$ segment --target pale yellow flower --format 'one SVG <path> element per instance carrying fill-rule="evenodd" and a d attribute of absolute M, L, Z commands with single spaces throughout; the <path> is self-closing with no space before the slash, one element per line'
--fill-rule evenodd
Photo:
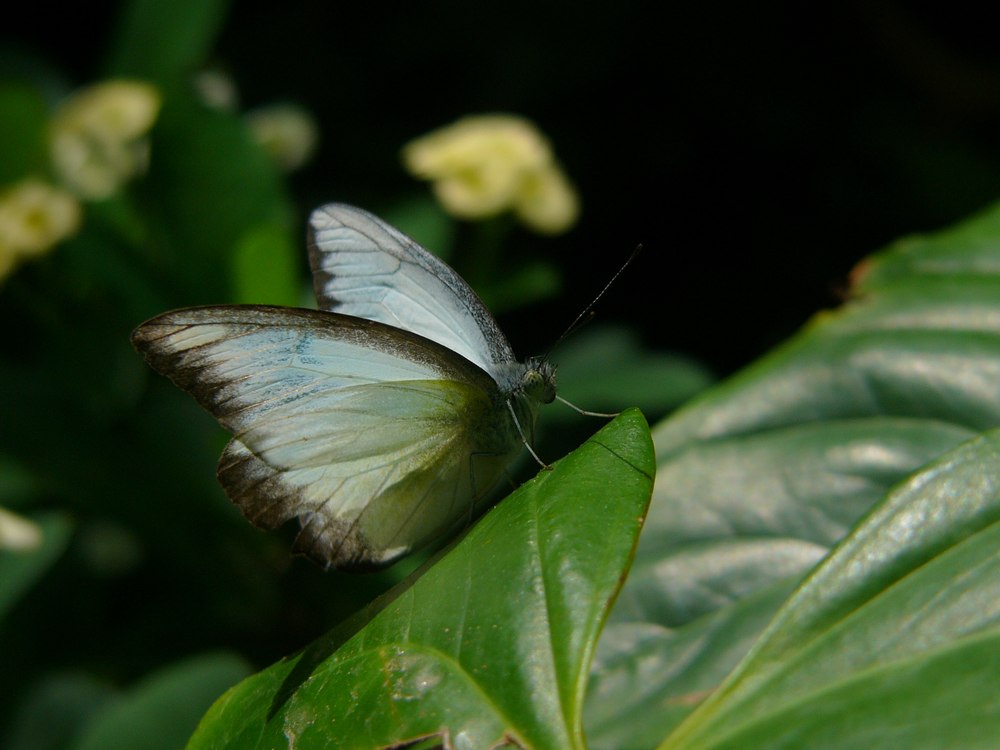
<path fill-rule="evenodd" d="M 39 255 L 51 249 L 59 242 L 77 231 L 81 221 L 81 207 L 75 197 L 67 191 L 36 178 L 28 178 L 0 193 L 0 278 L 6 277 L 20 260 Z"/>
<path fill-rule="evenodd" d="M 484 115 L 468 117 L 410 142 L 403 149 L 404 164 L 414 176 L 432 181 L 435 194 L 446 211 L 460 218 L 475 219 L 493 216 L 511 209 L 530 227 L 540 232 L 555 233 L 567 230 L 577 219 L 578 201 L 574 190 L 554 159 L 549 143 L 533 124 L 522 118 L 510 115 Z"/>
<path fill-rule="evenodd" d="M 239 107 L 239 94 L 233 78 L 227 73 L 218 69 L 206 69 L 195 75 L 193 81 L 194 89 L 203 103 L 210 108 L 228 112 L 236 112 Z"/>
<path fill-rule="evenodd" d="M 113 80 L 93 85 L 75 94 L 59 107 L 51 124 L 51 144 L 53 164 L 58 175 L 65 185 L 82 197 L 94 200 L 107 198 L 119 189 L 124 182 L 144 169 L 148 161 L 148 144 L 144 137 L 155 122 L 160 106 L 160 95 L 154 86 L 138 81 Z"/>
<path fill-rule="evenodd" d="M 290 104 L 271 104 L 246 113 L 245 119 L 254 136 L 282 169 L 286 171 L 291 171 L 304 165 L 314 154 L 318 141 L 318 128 L 312 116 L 303 108 Z"/>
<path fill-rule="evenodd" d="M 14 552 L 28 552 L 38 548 L 42 542 L 42 531 L 39 525 L 25 518 L 0 507 L 0 550 L 8 550 Z"/>
<path fill-rule="evenodd" d="M 574 224 L 579 214 L 579 202 L 576 192 L 563 173 L 558 167 L 551 165 L 546 168 L 538 170 L 527 176 L 515 202 L 514 210 L 517 216 L 527 225 L 539 233 L 548 234 L 558 234 Z"/>

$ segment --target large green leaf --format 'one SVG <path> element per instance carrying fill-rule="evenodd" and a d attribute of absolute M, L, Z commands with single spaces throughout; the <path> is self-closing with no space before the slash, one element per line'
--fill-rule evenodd
<path fill-rule="evenodd" d="M 609 622 L 599 642 L 586 699 L 586 728 L 589 747 L 595 750 L 635 750 L 652 748 L 718 686 L 761 633 L 779 606 L 794 587 L 786 581 L 753 594 L 678 628 L 668 628 L 652 622 Z"/>
<path fill-rule="evenodd" d="M 693 445 L 659 466 L 655 496 L 629 581 L 615 609 L 615 619 L 649 621 L 675 628 L 770 584 L 802 573 L 814 566 L 874 503 L 901 477 L 975 434 L 964 428 L 935 421 L 893 417 L 813 423 Z"/>
<path fill-rule="evenodd" d="M 895 279 L 912 280 L 919 277 L 942 279 L 949 278 L 997 278 L 1000 274 L 1000 260 L 998 256 L 998 239 L 1000 235 L 1000 206 L 993 205 L 971 218 L 945 230 L 927 235 L 919 235 L 903 238 L 858 268 L 855 281 L 860 290 L 874 289 L 891 282 Z"/>
<path fill-rule="evenodd" d="M 238 686 L 218 701 L 190 742 L 189 748 L 268 748 L 293 742 L 297 748 L 380 747 L 431 736 L 456 748 L 486 748 L 508 740 L 533 748 L 582 748 L 581 713 L 587 670 L 598 634 L 627 567 L 650 494 L 653 464 L 652 448 L 643 418 L 634 410 L 622 415 L 570 455 L 517 490 L 478 522 L 461 541 L 420 575 L 397 588 L 375 605 L 369 622 L 356 633 L 350 624 Z"/>
<path fill-rule="evenodd" d="M 776 612 L 781 597 L 769 595 L 801 580 L 896 483 L 978 433 L 1000 424 L 1000 219 L 1000 206 L 960 226 L 927 238 L 905 240 L 864 262 L 855 274 L 851 300 L 838 311 L 821 313 L 795 338 L 733 378 L 708 391 L 653 430 L 658 462 L 656 489 L 633 569 L 616 607 L 606 640 L 622 632 L 658 633 L 633 650 L 617 641 L 601 647 L 616 656 L 618 726 L 603 720 L 587 727 L 599 747 L 649 747 L 658 730 L 661 738 L 711 693 L 699 661 L 710 658 L 716 679 L 747 654 L 766 621 L 767 607 Z M 607 700 L 607 676 L 595 671 L 590 714 L 599 715 L 598 701 Z M 732 622 L 747 606 L 754 612 L 737 637 L 716 627 L 718 620 Z M 665 676 L 653 680 L 639 678 L 644 664 L 663 663 Z M 698 645 L 678 664 L 672 651 L 684 641 Z M 678 692 L 684 684 L 697 686 L 687 693 Z"/>
<path fill-rule="evenodd" d="M 993 431 L 956 449 L 896 489 L 797 590 L 740 668 L 660 747 L 665 748 L 855 748 L 859 747 L 954 748 L 993 748 L 1000 733 L 1000 557 L 1000 431 Z"/>

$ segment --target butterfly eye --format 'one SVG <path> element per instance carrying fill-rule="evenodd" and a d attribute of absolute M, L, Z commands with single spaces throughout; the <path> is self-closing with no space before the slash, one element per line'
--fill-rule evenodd
<path fill-rule="evenodd" d="M 522 379 L 521 388 L 526 395 L 535 400 L 545 404 L 551 403 L 556 398 L 555 375 L 555 367 L 546 361 L 530 360 Z"/>

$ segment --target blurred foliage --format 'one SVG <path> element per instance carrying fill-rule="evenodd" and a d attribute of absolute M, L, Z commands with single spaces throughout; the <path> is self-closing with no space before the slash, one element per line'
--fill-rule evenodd
<path fill-rule="evenodd" d="M 858 736 L 904 737 L 907 747 L 989 747 L 997 732 L 996 653 L 997 369 L 999 208 L 943 232 L 902 241 L 857 268 L 846 307 L 818 317 L 792 341 L 684 407 L 655 428 L 656 488 L 632 573 L 620 592 L 648 492 L 646 428 L 632 411 L 502 505 L 454 547 L 368 578 L 323 572 L 287 554 L 291 533 L 259 534 L 227 502 L 213 475 L 226 436 L 184 394 L 148 371 L 127 343 L 134 325 L 168 308 L 209 303 L 311 304 L 301 221 L 337 185 L 450 261 L 515 329 L 514 346 L 547 347 L 602 285 L 637 240 L 671 253 L 669 269 L 649 251 L 601 304 L 627 313 L 643 336 L 594 323 L 557 346 L 561 393 L 582 408 L 613 411 L 636 404 L 657 421 L 710 386 L 712 374 L 697 358 L 651 351 L 646 340 L 672 340 L 725 369 L 795 327 L 850 258 L 907 220 L 918 226 L 954 218 L 1000 193 L 997 138 L 967 134 L 1000 108 L 968 91 L 972 126 L 931 127 L 882 92 L 858 55 L 856 82 L 876 91 L 868 107 L 845 107 L 844 91 L 815 80 L 804 85 L 805 114 L 754 101 L 746 82 L 771 77 L 800 86 L 782 50 L 801 43 L 791 34 L 747 64 L 735 45 L 723 84 L 685 61 L 685 15 L 676 9 L 672 26 L 638 24 L 657 44 L 614 34 L 626 13 L 573 19 L 611 45 L 587 47 L 587 35 L 514 47 L 483 39 L 482 65 L 431 85 L 424 59 L 396 60 L 414 29 L 403 16 L 385 21 L 374 46 L 354 8 L 341 8 L 337 33 L 294 12 L 243 3 L 133 0 L 124 4 L 88 81 L 17 44 L 0 45 L 0 192 L 29 178 L 59 184 L 49 137 L 58 108 L 88 83 L 131 79 L 155 87 L 161 106 L 148 137 L 148 163 L 104 198 L 79 194 L 80 224 L 0 279 L 0 504 L 38 526 L 43 543 L 31 551 L 0 550 L 0 715 L 0 745 L 13 748 L 177 747 L 227 686 L 305 647 L 228 694 L 241 702 L 256 685 L 266 691 L 235 718 L 219 702 L 198 734 L 198 746 L 279 739 L 317 720 L 328 695 L 361 695 L 344 711 L 403 706 L 406 720 L 382 730 L 429 731 L 415 696 L 446 671 L 453 697 L 433 708 L 454 732 L 491 714 L 469 737 L 510 733 L 533 746 L 579 746 L 585 729 L 593 747 L 858 747 Z M 544 116 L 545 129 L 581 196 L 581 228 L 559 239 L 532 237 L 503 215 L 475 223 L 456 222 L 406 177 L 399 162 L 402 143 L 461 114 L 511 105 L 513 81 L 529 102 L 576 102 Z M 206 96 L 204 75 L 219 47 L 244 53 L 238 79 L 261 88 L 250 97 L 306 100 L 337 141 L 316 156 L 323 173 L 284 174 L 272 126 L 266 140 L 233 96 Z M 642 68 L 655 53 L 672 72 L 658 96 L 683 96 L 696 117 L 667 120 L 599 71 L 598 62 L 626 57 Z M 373 45 L 404 83 L 395 97 L 367 83 L 359 100 L 337 99 L 337 75 L 364 78 L 364 70 L 333 71 L 300 50 L 331 47 L 363 61 Z M 555 405 L 542 415 L 540 455 L 555 461 L 601 424 Z M 889 10 L 861 13 L 872 33 L 914 36 Z M 775 10 L 727 18 L 746 40 Z M 568 19 L 538 5 L 528 38 Z M 755 116 L 711 119 L 727 100 L 746 102 Z M 451 45 L 422 45 L 428 59 L 454 67 Z M 549 78 L 514 75 L 556 54 Z M 782 201 L 756 188 L 765 180 L 790 185 Z M 295 39 L 276 55 L 262 34 Z M 875 181 L 846 156 L 866 153 Z M 820 123 L 832 123 L 838 138 L 813 138 Z M 461 663 L 462 641 L 484 661 Z M 596 636 L 616 595 L 618 600 L 599 644 Z M 522 686 L 513 692 L 482 663 Z M 761 246 L 786 248 L 765 262 Z M 614 165 L 584 157 L 614 152 Z M 958 67 L 950 80 L 979 79 Z M 534 670 L 542 652 L 554 669 Z M 380 685 L 387 664 L 396 681 Z"/>

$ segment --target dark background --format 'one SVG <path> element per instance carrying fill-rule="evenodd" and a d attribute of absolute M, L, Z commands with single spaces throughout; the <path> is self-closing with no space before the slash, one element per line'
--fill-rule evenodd
<path fill-rule="evenodd" d="M 368 4 L 311 0 L 235 1 L 209 63 L 229 72 L 239 88 L 242 110 L 287 99 L 315 113 L 323 139 L 315 159 L 288 179 L 300 222 L 323 201 L 342 200 L 379 212 L 428 189 L 404 172 L 398 155 L 404 142 L 470 113 L 513 112 L 534 120 L 548 137 L 583 198 L 582 220 L 573 231 L 553 239 L 516 229 L 504 245 L 555 262 L 568 282 L 557 296 L 503 316 L 501 322 L 519 354 L 544 352 L 640 242 L 646 250 L 599 305 L 599 317 L 641 333 L 647 345 L 694 355 L 722 375 L 736 371 L 793 333 L 814 311 L 840 303 L 852 266 L 899 236 L 948 226 L 1000 197 L 1000 48 L 988 10 L 954 3 L 843 3 L 829 9 L 804 3 L 671 5 L 627 0 L 611 4 L 553 2 Z M 3 407 L 20 417 L 20 430 L 0 418 L 0 453 L 44 481 L 18 511 L 65 510 L 74 523 L 72 541 L 55 566 L 0 627 L 0 691 L 70 665 L 127 684 L 159 666 L 209 648 L 233 649 L 261 667 L 301 647 L 365 604 L 395 579 L 326 573 L 287 554 L 294 529 L 260 534 L 241 519 L 214 480 L 214 463 L 225 441 L 220 429 L 173 385 L 147 371 L 127 343 L 128 331 L 143 318 L 114 296 L 132 282 L 102 278 L 103 240 L 93 233 L 54 252 L 49 261 L 25 265 L 0 294 L 3 352 L 0 361 Z M 0 52 L 18 46 L 58 81 L 80 86 L 102 79 L 122 4 L 95 2 L 26 6 L 0 24 Z M 84 553 L 111 533 L 136 546 L 135 560 L 110 572 L 88 563 Z M 177 278 L 158 286 L 137 263 L 136 276 L 171 305 L 138 300 L 149 315 L 184 304 L 228 301 L 172 294 Z M 71 297 L 34 302 L 34 290 Z M 575 429 L 591 434 L 596 423 L 578 419 Z"/>
<path fill-rule="evenodd" d="M 308 107 L 319 120 L 323 141 L 316 159 L 291 181 L 301 212 L 330 199 L 349 201 L 376 210 L 390 197 L 422 190 L 399 166 L 399 147 L 411 138 L 468 113 L 506 111 L 531 117 L 548 135 L 584 200 L 582 219 L 576 230 L 554 241 L 518 234 L 519 240 L 555 257 L 570 283 L 556 299 L 509 316 L 503 322 L 520 353 L 545 349 L 639 242 L 646 248 L 639 262 L 600 305 L 600 317 L 643 331 L 647 343 L 696 355 L 722 374 L 736 369 L 790 334 L 815 310 L 837 304 L 852 264 L 900 235 L 939 228 L 983 207 L 1000 195 L 1000 50 L 986 5 L 927 3 L 845 3 L 826 8 L 808 3 L 716 4 L 509 2 L 501 4 L 426 2 L 405 5 L 287 0 L 281 3 L 238 1 L 232 7 L 213 61 L 234 76 L 245 108 L 286 98 Z M 30 8 L 17 33 L 5 32 L 85 82 L 97 77 L 119 4 L 93 2 L 59 6 L 58 14 L 41 4 Z"/>

